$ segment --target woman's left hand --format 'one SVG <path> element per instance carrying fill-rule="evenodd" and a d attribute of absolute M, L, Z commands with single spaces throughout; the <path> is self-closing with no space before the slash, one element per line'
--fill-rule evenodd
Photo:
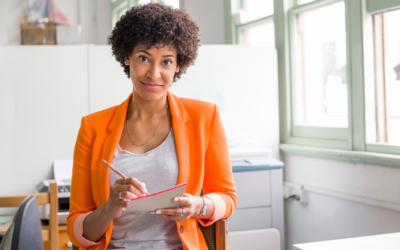
<path fill-rule="evenodd" d="M 192 217 L 197 217 L 199 214 L 203 206 L 203 199 L 198 196 L 192 196 L 191 194 L 185 193 L 184 192 L 183 197 L 176 197 L 175 196 L 174 201 L 181 204 L 181 207 L 177 208 L 165 209 L 158 209 L 154 212 L 150 213 L 154 214 L 169 218 L 173 220 L 178 222 L 182 222 Z"/>

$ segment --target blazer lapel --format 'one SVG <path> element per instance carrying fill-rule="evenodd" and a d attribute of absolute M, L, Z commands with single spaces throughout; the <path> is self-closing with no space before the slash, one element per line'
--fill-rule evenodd
<path fill-rule="evenodd" d="M 99 188 L 101 196 L 101 200 L 103 204 L 108 201 L 109 193 L 109 168 L 105 166 L 102 162 L 103 159 L 110 163 L 111 163 L 113 159 L 122 134 L 125 119 L 127 110 L 132 94 L 124 101 L 124 102 L 120 104 L 115 113 L 107 129 L 108 129 L 109 134 L 105 140 L 104 145 L 102 157 L 103 157 L 98 164 L 100 164 L 100 179 L 99 183 L 100 187 Z"/>
<path fill-rule="evenodd" d="M 169 91 L 168 90 L 167 94 L 172 117 L 172 123 L 177 151 L 179 168 L 178 183 L 179 184 L 186 182 L 189 163 L 190 130 L 185 124 L 190 121 L 190 119 L 180 99 Z M 109 134 L 105 140 L 102 157 L 97 164 L 100 164 L 99 185 L 100 195 L 102 204 L 107 202 L 109 194 L 109 168 L 107 167 L 101 162 L 103 159 L 110 163 L 111 163 L 120 140 L 122 133 L 127 110 L 131 98 L 131 94 L 117 109 L 108 127 Z"/>
<path fill-rule="evenodd" d="M 172 123 L 177 151 L 179 170 L 178 180 L 178 184 L 186 183 L 188 169 L 189 165 L 190 135 L 190 129 L 185 124 L 190 121 L 190 119 L 179 97 L 178 97 L 169 91 L 167 94 L 172 117 Z"/>

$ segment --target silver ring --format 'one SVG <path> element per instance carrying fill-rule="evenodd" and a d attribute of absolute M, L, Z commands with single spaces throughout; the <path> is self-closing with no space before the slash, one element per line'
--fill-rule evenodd
<path fill-rule="evenodd" d="M 123 192 L 119 192 L 119 199 L 124 199 L 121 197 L 121 193 Z"/>
<path fill-rule="evenodd" d="M 123 179 L 123 184 L 127 184 L 124 182 L 126 182 L 126 178 Z"/>
<path fill-rule="evenodd" d="M 182 208 L 182 212 L 181 216 L 184 216 L 185 212 L 184 208 Z"/>

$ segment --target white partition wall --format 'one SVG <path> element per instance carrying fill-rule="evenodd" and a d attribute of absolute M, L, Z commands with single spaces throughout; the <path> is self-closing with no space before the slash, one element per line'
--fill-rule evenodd
<path fill-rule="evenodd" d="M 132 90 L 131 80 L 126 77 L 122 68 L 112 55 L 110 46 L 85 45 L 81 46 L 0 46 L 0 155 L 2 161 L 0 179 L 0 195 L 26 193 L 32 192 L 35 185 L 44 179 L 52 178 L 52 162 L 56 159 L 71 159 L 76 138 L 82 116 L 119 104 L 126 99 Z M 271 149 L 274 156 L 278 158 L 279 142 L 277 74 L 275 48 L 221 45 L 202 45 L 194 65 L 171 87 L 171 91 L 180 96 L 206 100 L 218 104 L 227 134 L 230 145 L 243 146 L 254 144 Z"/>
<path fill-rule="evenodd" d="M 131 80 L 127 78 L 122 68 L 112 55 L 111 46 L 99 46 L 91 45 L 88 52 L 89 62 L 89 71 L 90 101 L 90 113 L 96 112 L 122 103 L 129 95 L 132 91 L 133 86 Z"/>
<path fill-rule="evenodd" d="M 262 147 L 270 149 L 274 157 L 279 157 L 279 138 L 277 74 L 276 53 L 274 48 L 247 46 L 215 45 L 202 45 L 199 49 L 199 53 L 194 65 L 189 67 L 186 74 L 182 75 L 180 80 L 172 84 L 170 90 L 179 96 L 209 101 L 218 104 L 230 146 L 235 148 L 246 147 Z M 90 90 L 90 111 L 93 112 L 122 103 L 132 90 L 132 82 L 125 75 L 122 68 L 111 55 L 111 46 L 89 46 Z"/>
<path fill-rule="evenodd" d="M 32 193 L 35 187 L 41 180 L 53 178 L 52 163 L 54 159 L 72 159 L 73 151 L 82 116 L 88 115 L 87 54 L 87 46 L 0 46 L 0 157 L 1 161 L 0 170 L 0 195 L 8 195 Z"/>
<path fill-rule="evenodd" d="M 209 101 L 218 104 L 227 135 L 229 148 L 252 148 L 261 147 L 270 149 L 274 157 L 279 158 L 279 139 L 278 94 L 276 53 L 274 48 L 250 46 L 215 45 L 202 45 L 199 49 L 199 53 L 194 65 L 188 68 L 187 74 L 183 75 L 179 81 L 173 84 L 170 90 L 179 96 Z"/>

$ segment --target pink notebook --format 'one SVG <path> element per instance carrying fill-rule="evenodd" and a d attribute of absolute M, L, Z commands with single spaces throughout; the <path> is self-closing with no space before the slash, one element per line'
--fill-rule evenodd
<path fill-rule="evenodd" d="M 171 188 L 152 194 L 134 199 L 130 201 L 128 206 L 122 214 L 123 215 L 139 211 L 154 211 L 161 208 L 175 208 L 180 207 L 180 203 L 174 202 L 173 198 L 178 196 L 182 196 L 184 192 L 186 187 L 186 183 L 183 183 Z"/>

